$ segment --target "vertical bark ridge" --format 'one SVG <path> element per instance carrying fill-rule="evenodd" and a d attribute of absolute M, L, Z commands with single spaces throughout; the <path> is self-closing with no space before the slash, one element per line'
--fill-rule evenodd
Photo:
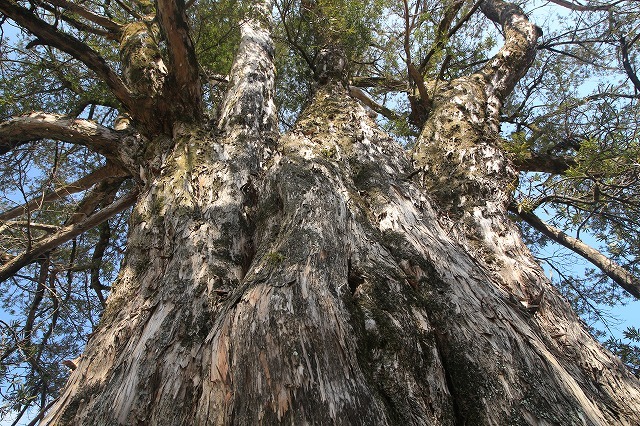
<path fill-rule="evenodd" d="M 265 41 L 261 20 L 247 20 L 254 23 L 233 69 L 247 75 L 233 79 L 217 132 L 184 123 L 173 126 L 173 137 L 157 137 L 149 163 L 145 189 L 132 215 L 127 256 L 100 325 L 45 424 L 148 424 L 161 425 L 334 424 L 343 425 L 504 424 L 638 424 L 639 383 L 586 333 L 576 316 L 552 289 L 504 217 L 508 197 L 504 187 L 513 174 L 486 127 L 487 93 L 480 89 L 484 76 L 455 80 L 438 94 L 434 116 L 443 122 L 428 122 L 414 154 L 425 170 L 425 188 L 400 178 L 410 174 L 411 164 L 405 151 L 384 134 L 336 81 L 322 86 L 292 132 L 281 137 L 276 147 L 268 144 L 276 121 L 270 111 L 272 80 L 264 49 L 247 50 L 250 37 Z M 513 294 L 531 295 L 542 286 L 553 307 L 541 306 L 534 315 Z M 257 98 L 257 116 L 241 116 Z M 441 192 L 434 183 L 439 179 L 454 192 Z M 464 189 L 471 189 L 473 198 L 463 196 Z M 508 272 L 508 264 L 523 273 Z"/>
<path fill-rule="evenodd" d="M 203 369 L 203 357 L 213 349 L 203 343 L 215 324 L 221 324 L 245 290 L 241 284 L 253 256 L 251 216 L 257 203 L 256 189 L 265 148 L 274 137 L 275 113 L 273 106 L 273 51 L 252 50 L 250 45 L 254 37 L 272 50 L 268 29 L 258 19 L 250 19 L 244 26 L 242 43 L 234 67 L 237 78 L 232 79 L 227 99 L 240 99 L 243 108 L 228 108 L 222 132 L 203 128 L 193 123 L 173 122 L 169 134 L 156 136 L 146 147 L 145 163 L 140 165 L 145 189 L 132 215 L 127 256 L 109 299 L 97 334 L 89 343 L 57 405 L 53 407 L 44 422 L 50 424 L 150 424 L 164 425 L 191 424 L 203 415 L 195 407 L 212 372 Z M 229 421 L 228 413 L 223 410 L 206 414 L 207 422 L 218 424 Z M 243 120 L 248 109 L 259 111 L 257 120 Z M 224 350 L 224 346 L 216 346 L 214 350 Z"/>
<path fill-rule="evenodd" d="M 396 192 L 375 216 L 395 219 L 379 222 L 382 228 L 388 227 L 404 237 L 400 244 L 406 254 L 401 256 L 414 264 L 413 271 L 422 270 L 426 277 L 419 289 L 429 307 L 429 317 L 436 332 L 438 348 L 450 381 L 449 388 L 456 402 L 458 417 L 472 424 L 609 424 L 613 423 L 632 424 L 637 420 L 638 384 L 625 368 L 590 337 L 568 305 L 552 288 L 548 290 L 549 303 L 534 315 L 502 290 L 498 282 L 489 275 L 482 262 L 461 253 L 470 253 L 467 247 L 460 251 L 454 247 L 460 244 L 455 234 L 448 238 L 446 228 L 440 229 L 432 222 L 437 215 L 427 206 L 422 209 L 423 220 L 417 212 L 406 214 L 414 207 L 407 201 L 419 199 L 419 192 L 411 197 L 409 193 Z M 539 268 L 527 271 L 528 259 L 518 259 L 518 267 L 522 268 L 533 278 L 543 278 Z M 556 341 L 559 336 L 566 345 L 575 349 L 568 358 Z M 628 417 L 613 417 L 611 412 L 625 412 L 625 404 L 631 407 Z M 619 388 L 613 376 L 624 375 L 626 384 Z M 622 396 L 618 390 L 629 384 L 633 391 Z M 566 324 L 563 335 L 552 324 Z M 585 360 L 591 360 L 599 366 L 584 367 Z M 401 209 L 404 214 L 390 213 Z M 428 264 L 435 271 L 429 274 Z"/>
<path fill-rule="evenodd" d="M 96 336 L 90 340 L 61 398 L 61 406 L 55 405 L 44 424 L 82 424 L 83 419 L 91 424 L 191 424 L 194 414 L 193 407 L 200 393 L 200 359 L 203 342 L 215 318 L 216 312 L 224 306 L 225 296 L 238 286 L 243 276 L 244 225 L 241 219 L 244 196 L 235 189 L 230 174 L 224 146 L 213 140 L 207 132 L 181 126 L 180 134 L 156 176 L 151 178 L 132 215 L 127 257 L 111 293 Z"/>
<path fill-rule="evenodd" d="M 271 21 L 272 0 L 262 0 L 250 6 L 246 18 L 240 23 L 241 40 L 231 72 L 230 88 L 220 109 L 219 127 L 229 132 L 231 128 L 241 129 L 248 134 L 255 134 L 259 132 L 275 132 L 277 128 L 277 117 L 273 94 L 275 83 L 275 68 L 273 63 L 275 51 L 270 31 Z"/>
<path fill-rule="evenodd" d="M 528 277 L 520 271 L 535 270 L 535 264 L 520 241 L 519 232 L 505 215 L 519 175 L 501 148 L 499 111 L 506 96 L 510 94 L 518 80 L 526 73 L 535 56 L 536 39 L 540 36 L 537 28 L 516 5 L 500 0 L 489 0 L 481 3 L 480 8 L 487 17 L 503 27 L 505 42 L 499 51 L 479 73 L 444 83 L 437 88 L 430 117 L 425 124 L 414 151 L 414 160 L 425 169 L 425 183 L 439 204 L 439 209 L 452 219 L 452 226 L 461 240 L 477 254 L 480 261 L 502 281 L 504 289 L 521 301 L 533 300 L 545 290 L 544 279 Z M 525 262 L 526 268 L 520 268 L 517 262 Z"/>
<path fill-rule="evenodd" d="M 198 418 L 198 424 L 211 424 L 210 413 L 228 412 L 233 424 L 315 424 L 323 422 L 350 425 L 410 423 L 415 424 L 451 423 L 450 403 L 440 363 L 432 344 L 431 328 L 424 308 L 403 292 L 407 286 L 403 272 L 387 249 L 375 240 L 380 237 L 374 228 L 363 226 L 361 220 L 366 213 L 350 175 L 355 174 L 362 185 L 375 178 L 375 167 L 383 167 L 380 162 L 370 163 L 382 153 L 375 144 L 381 134 L 367 118 L 365 111 L 347 97 L 343 86 L 336 84 L 322 87 L 294 130 L 282 140 L 265 184 L 263 202 L 259 208 L 256 239 L 257 254 L 245 279 L 246 288 L 225 322 L 208 337 L 216 349 L 206 363 L 211 373 L 211 386 L 203 394 L 201 402 L 203 417 Z M 385 173 L 406 171 L 408 164 L 402 156 L 388 165 Z M 397 359 L 399 352 L 412 361 L 408 363 Z M 358 168 L 363 157 L 369 169 Z M 404 328 L 402 324 L 415 324 L 415 328 Z"/>

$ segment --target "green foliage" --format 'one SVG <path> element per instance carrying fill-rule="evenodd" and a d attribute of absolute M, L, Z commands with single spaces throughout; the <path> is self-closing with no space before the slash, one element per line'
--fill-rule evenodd
<path fill-rule="evenodd" d="M 199 64 L 207 78 L 207 82 L 204 86 L 206 105 L 209 111 L 213 111 L 222 98 L 225 87 L 220 78 L 226 77 L 230 72 L 240 35 L 240 23 L 246 11 L 246 6 L 237 0 L 206 0 L 198 2 L 198 6 L 190 10 L 192 31 L 191 36 L 194 42 Z"/>
<path fill-rule="evenodd" d="M 628 327 L 623 333 L 624 339 L 618 339 L 611 337 L 604 342 L 606 347 L 621 358 L 621 359 L 630 369 L 636 376 L 640 377 L 640 329 L 633 327 Z"/>
<path fill-rule="evenodd" d="M 636 276 L 640 276 L 638 228 L 640 224 L 640 155 L 639 142 L 640 117 L 637 106 L 637 91 L 623 67 L 621 55 L 621 36 L 636 43 L 628 47 L 632 69 L 638 70 L 637 46 L 639 6 L 636 2 L 624 2 L 608 11 L 571 11 L 562 8 L 536 9 L 531 3 L 532 17 L 544 32 L 534 66 L 519 83 L 514 94 L 504 107 L 505 146 L 513 153 L 515 159 L 525 159 L 532 153 L 542 159 L 563 158 L 570 160 L 570 167 L 565 170 L 523 174 L 520 179 L 521 184 L 516 195 L 516 204 L 530 204 L 533 211 L 546 221 L 569 234 L 583 240 Z M 523 224 L 522 228 L 530 239 L 530 245 L 552 275 L 555 283 L 576 309 L 594 327 L 594 332 L 606 340 L 615 324 L 605 311 L 628 300 L 628 295 L 601 271 L 585 265 L 583 260 L 554 245 L 548 238 L 539 237 Z M 633 361 L 633 351 L 612 337 L 607 342 L 637 371 L 637 360 Z"/>

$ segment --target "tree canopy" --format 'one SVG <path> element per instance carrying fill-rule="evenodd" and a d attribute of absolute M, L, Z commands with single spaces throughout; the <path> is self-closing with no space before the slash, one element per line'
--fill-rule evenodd
<path fill-rule="evenodd" d="M 166 123 L 177 121 L 215 123 L 224 115 L 226 94 L 244 20 L 253 2 L 237 0 L 150 1 L 146 0 L 0 0 L 2 23 L 0 59 L 0 295 L 1 308 L 0 391 L 5 401 L 0 414 L 21 417 L 32 407 L 43 408 L 53 399 L 98 321 L 126 250 L 129 215 L 145 176 L 133 176 L 122 152 L 152 157 L 155 153 L 141 150 L 140 140 L 173 133 Z M 517 21 L 520 7 L 536 25 L 538 42 L 530 71 L 505 85 L 511 93 L 500 112 L 502 144 L 520 175 L 512 184 L 513 198 L 510 211 L 533 251 L 563 293 L 586 321 L 606 320 L 601 308 L 640 298 L 640 119 L 638 105 L 640 98 L 640 3 L 633 1 L 524 0 L 516 3 L 455 0 L 276 0 L 271 11 L 275 45 L 277 128 L 282 133 L 289 131 L 320 81 L 327 76 L 326 49 L 338 50 L 346 68 L 348 91 L 409 151 L 432 110 L 437 87 L 490 66 L 511 26 L 502 24 L 506 15 Z M 608 344 L 637 373 L 640 368 L 640 350 L 631 343 L 609 338 Z M 632 342 L 640 341 L 638 330 L 629 328 L 625 333 Z M 576 255 L 585 260 L 587 266 L 576 269 Z"/>

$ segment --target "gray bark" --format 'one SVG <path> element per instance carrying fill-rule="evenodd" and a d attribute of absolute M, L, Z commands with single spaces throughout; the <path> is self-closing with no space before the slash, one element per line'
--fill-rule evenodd
<path fill-rule="evenodd" d="M 170 136 L 157 136 L 143 169 L 145 186 L 132 215 L 126 260 L 107 302 L 106 312 L 58 401 L 42 424 L 252 425 L 256 424 L 417 425 L 434 424 L 631 425 L 640 423 L 640 384 L 623 365 L 589 336 L 579 319 L 546 279 L 506 216 L 511 182 L 516 172 L 498 146 L 496 109 L 511 83 L 510 65 L 496 61 L 496 78 L 478 75 L 445 84 L 434 96 L 434 108 L 412 157 L 379 128 L 339 81 L 329 78 L 312 99 L 293 130 L 279 137 L 274 131 L 272 43 L 268 35 L 267 2 L 242 26 L 243 37 L 218 125 L 214 129 L 195 123 L 175 123 Z M 414 175 L 415 161 L 425 170 L 419 182 L 404 177 Z"/>
<path fill-rule="evenodd" d="M 234 200 L 211 191 L 221 179 L 201 164 L 190 174 L 186 154 L 177 153 L 135 209 L 127 261 L 108 303 L 107 312 L 46 424 L 405 424 L 635 424 L 639 419 L 640 386 L 624 367 L 588 335 L 580 322 L 523 249 L 509 253 L 518 273 L 518 286 L 506 277 L 499 278 L 472 244 L 450 230 L 452 223 L 437 215 L 420 186 L 400 179 L 412 170 L 406 154 L 371 122 L 364 110 L 338 85 L 321 89 L 295 130 L 281 138 L 259 184 Z M 515 296 L 513 289 L 545 288 L 544 299 L 536 312 Z M 247 243 L 238 239 L 245 231 L 236 215 L 245 213 L 251 219 L 255 254 L 246 253 Z M 206 136 L 189 139 L 189 149 L 222 148 Z"/>

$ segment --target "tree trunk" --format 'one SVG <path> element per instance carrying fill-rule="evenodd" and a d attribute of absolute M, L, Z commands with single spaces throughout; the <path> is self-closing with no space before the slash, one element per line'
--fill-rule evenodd
<path fill-rule="evenodd" d="M 263 19 L 243 22 L 241 51 L 232 71 L 231 86 L 217 125 L 175 124 L 172 137 L 157 136 L 141 177 L 146 184 L 131 218 L 127 255 L 100 324 L 59 399 L 42 423 L 65 425 L 243 425 L 264 424 L 413 425 L 436 424 L 634 425 L 640 423 L 640 384 L 619 361 L 594 341 L 527 251 L 506 213 L 514 170 L 498 146 L 494 112 L 499 108 L 484 88 L 491 86 L 479 75 L 442 87 L 433 101 L 434 109 L 413 154 L 423 173 L 417 173 L 410 155 L 381 131 L 343 85 L 331 76 L 317 91 L 292 131 L 277 137 L 274 130 L 272 47 Z"/>

